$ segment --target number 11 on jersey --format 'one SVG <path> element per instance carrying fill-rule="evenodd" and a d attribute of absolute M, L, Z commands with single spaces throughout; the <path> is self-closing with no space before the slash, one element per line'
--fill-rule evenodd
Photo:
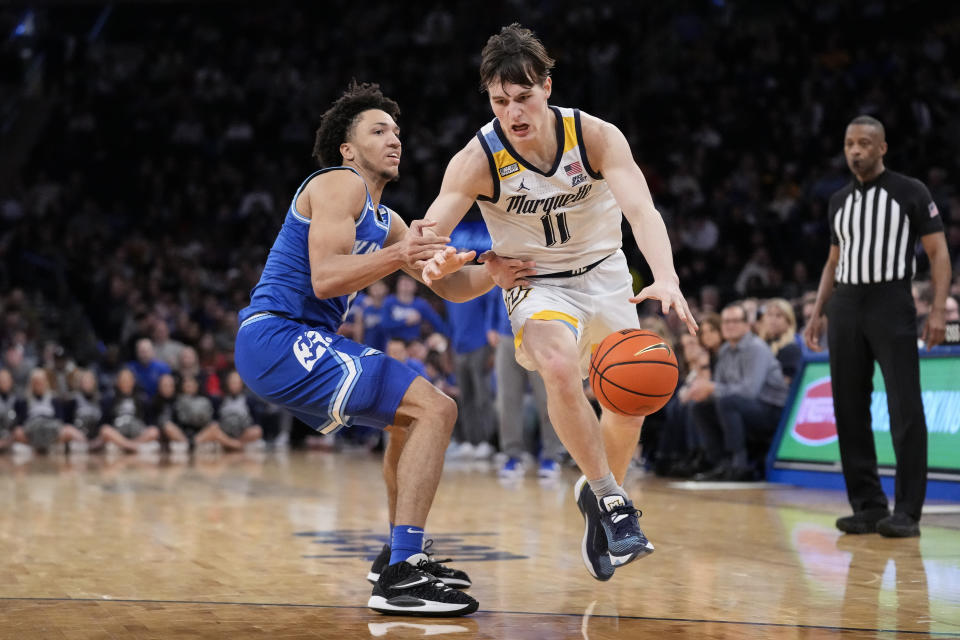
<path fill-rule="evenodd" d="M 556 222 L 553 219 L 553 214 L 547 213 L 539 218 L 543 226 L 545 237 L 545 242 L 546 246 L 551 246 L 557 244 L 557 238 L 559 235 L 559 244 L 565 244 L 570 238 L 570 234 L 566 220 L 566 212 L 562 211 L 555 214 Z"/>

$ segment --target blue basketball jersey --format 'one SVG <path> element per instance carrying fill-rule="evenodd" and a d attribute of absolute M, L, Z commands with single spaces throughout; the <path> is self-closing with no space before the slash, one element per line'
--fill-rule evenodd
<path fill-rule="evenodd" d="M 356 171 L 350 167 L 340 166 L 316 171 L 303 182 L 296 192 L 286 214 L 285 220 L 270 251 L 259 282 L 252 291 L 250 305 L 239 312 L 240 324 L 254 314 L 266 312 L 289 318 L 305 324 L 335 332 L 342 323 L 356 294 L 320 299 L 315 296 L 312 285 L 309 260 L 308 239 L 310 219 L 303 216 L 296 210 L 297 198 L 311 179 L 327 171 L 344 170 Z M 371 253 L 382 248 L 390 229 L 391 210 L 382 204 L 375 209 L 368 190 L 364 209 L 356 221 L 356 239 L 352 250 L 353 254 Z"/>

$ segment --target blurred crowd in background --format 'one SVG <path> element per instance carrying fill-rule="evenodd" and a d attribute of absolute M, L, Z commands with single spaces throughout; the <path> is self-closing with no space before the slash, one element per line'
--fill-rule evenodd
<path fill-rule="evenodd" d="M 457 0 L 420 12 L 391 2 L 374 5 L 337 0 L 323 3 L 136 3 L 0 8 L 0 292 L 0 348 L 15 396 L 28 396 L 33 369 L 44 369 L 64 422 L 89 371 L 104 402 L 117 396 L 118 372 L 130 368 L 144 401 L 143 430 L 112 445 L 127 450 L 152 449 L 144 442 L 177 443 L 153 408 L 160 378 L 169 373 L 176 396 L 192 383 L 212 406 L 184 432 L 190 441 L 213 425 L 227 438 L 205 436 L 220 446 L 251 447 L 263 442 L 318 444 L 293 422 L 250 397 L 248 430 L 225 434 L 219 415 L 231 376 L 236 312 L 246 304 L 293 192 L 313 168 L 310 156 L 319 116 L 352 79 L 376 82 L 401 105 L 402 179 L 386 189 L 383 201 L 409 221 L 421 217 L 437 191 L 446 162 L 492 115 L 476 74 L 480 51 L 487 37 L 514 19 L 535 30 L 556 59 L 552 103 L 580 108 L 617 124 L 627 136 L 669 230 L 682 287 L 705 330 L 696 341 L 681 338 L 676 317 L 658 318 L 658 304 L 638 308 L 642 318 L 674 343 L 685 374 L 710 368 L 720 346 L 709 335 L 713 321 L 721 344 L 724 339 L 719 316 L 734 300 L 742 304 L 747 324 L 779 354 L 804 322 L 828 247 L 826 199 L 851 178 L 841 153 L 845 124 L 861 112 L 877 116 L 887 127 L 888 167 L 925 180 L 943 216 L 955 274 L 960 266 L 960 20 L 948 8 L 907 0 L 763 3 L 688 0 L 676 3 L 491 2 L 479 13 L 474 3 Z M 430 379 L 454 396 L 459 394 L 451 308 L 411 280 L 392 278 L 370 289 L 343 330 L 421 368 Z M 695 418 L 677 407 L 686 404 L 684 387 L 644 432 L 648 465 L 663 474 L 695 475 L 717 470 L 704 462 Z M 451 456 L 491 457 L 499 446 L 494 410 L 482 439 L 459 432 Z M 625 248 L 639 288 L 649 282 L 649 273 L 627 230 Z M 489 338 L 489 397 L 496 393 L 494 325 L 469 328 Z M 377 446 L 379 435 L 357 431 L 323 446 Z M 921 283 L 914 288 L 920 315 L 930 289 Z M 93 431 L 81 435 L 95 448 L 112 444 Z M 955 311 L 960 282 L 954 281 L 948 306 Z M 534 403 L 526 403 L 530 426 L 538 424 Z M 534 435 L 525 448 L 534 457 L 540 448 Z M 918 252 L 919 275 L 924 278 L 925 258 Z M 694 427 L 658 429 L 680 422 Z"/>

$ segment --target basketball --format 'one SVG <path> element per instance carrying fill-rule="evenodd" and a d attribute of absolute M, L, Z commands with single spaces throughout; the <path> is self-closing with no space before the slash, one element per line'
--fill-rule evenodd
<path fill-rule="evenodd" d="M 592 354 L 589 375 L 590 383 L 596 397 L 602 406 L 620 415 L 631 416 L 646 416 L 659 410 L 670 400 L 677 386 L 679 369 L 672 346 L 660 336 L 650 331 L 637 329 L 625 329 L 611 334 L 603 340 Z"/>

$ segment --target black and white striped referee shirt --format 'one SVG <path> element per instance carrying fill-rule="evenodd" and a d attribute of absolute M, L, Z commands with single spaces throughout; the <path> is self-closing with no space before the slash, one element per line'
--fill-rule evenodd
<path fill-rule="evenodd" d="M 835 282 L 846 284 L 868 284 L 912 279 L 915 268 L 915 248 L 918 238 L 927 234 L 943 230 L 943 222 L 926 186 L 918 180 L 886 169 L 872 181 L 862 184 L 856 179 L 830 197 L 829 206 L 832 244 L 839 246 L 840 257 L 835 276 Z"/>

